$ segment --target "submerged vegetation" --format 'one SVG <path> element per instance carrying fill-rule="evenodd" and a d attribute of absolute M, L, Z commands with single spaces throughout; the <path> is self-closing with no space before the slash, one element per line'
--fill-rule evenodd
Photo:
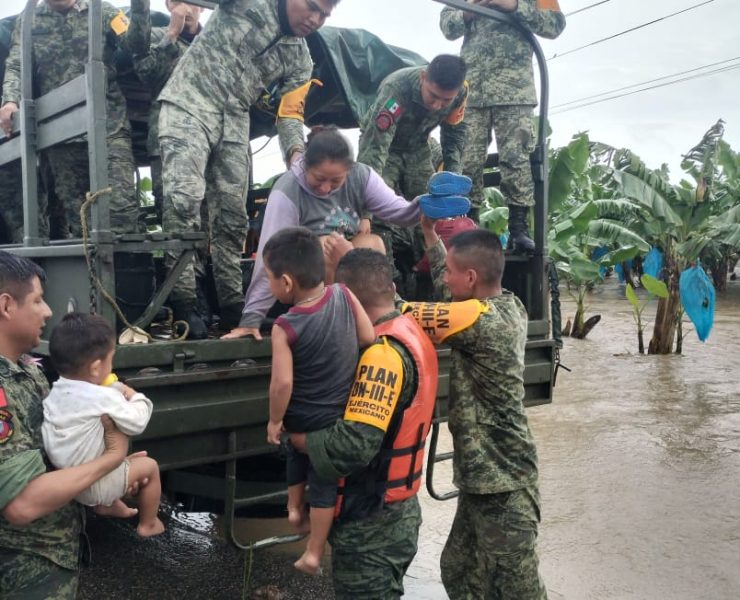
<path fill-rule="evenodd" d="M 569 335 L 584 338 L 596 322 L 586 317 L 588 291 L 600 283 L 611 268 L 645 256 L 652 248 L 660 261 L 653 275 L 631 281 L 627 270 L 626 294 L 635 311 L 638 330 L 638 350 L 644 353 L 642 311 L 643 307 L 632 286 L 638 282 L 659 300 L 647 353 L 660 354 L 682 351 L 682 318 L 685 305 L 698 305 L 699 309 L 687 313 L 698 327 L 695 314 L 702 320 L 700 338 L 705 340 L 711 325 L 709 300 L 713 311 L 714 288 L 720 292 L 725 289 L 728 271 L 736 259 L 740 246 L 740 156 L 723 140 L 724 123 L 720 120 L 707 131 L 699 142 L 685 154 L 681 165 L 686 176 L 678 185 L 670 183 L 667 166 L 651 171 L 634 152 L 591 141 L 586 133 L 576 134 L 568 145 L 551 151 L 549 194 L 549 254 L 569 292 L 576 302 L 576 312 Z M 682 297 L 679 285 L 682 276 L 689 268 L 697 276 L 694 286 L 682 285 L 686 297 Z M 706 268 L 712 277 L 707 277 L 702 267 Z"/>

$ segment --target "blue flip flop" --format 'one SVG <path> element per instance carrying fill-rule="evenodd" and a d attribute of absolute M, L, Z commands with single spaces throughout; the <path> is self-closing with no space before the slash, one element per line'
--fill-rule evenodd
<path fill-rule="evenodd" d="M 442 171 L 434 174 L 429 180 L 428 185 L 428 192 L 435 196 L 466 196 L 472 188 L 472 181 L 469 177 L 446 171 Z"/>
<path fill-rule="evenodd" d="M 470 211 L 471 205 L 469 199 L 463 196 L 455 195 L 438 196 L 429 194 L 420 196 L 419 202 L 421 211 L 428 217 L 432 219 L 444 219 L 465 215 Z"/>

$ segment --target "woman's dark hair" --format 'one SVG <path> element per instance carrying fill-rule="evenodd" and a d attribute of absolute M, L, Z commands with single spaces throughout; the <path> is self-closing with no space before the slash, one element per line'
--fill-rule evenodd
<path fill-rule="evenodd" d="M 100 316 L 76 312 L 66 313 L 54 328 L 49 341 L 49 352 L 52 363 L 61 376 L 71 376 L 80 375 L 86 366 L 96 360 L 105 358 L 110 351 L 115 347 L 116 340 L 114 331 L 110 324 Z"/>
<path fill-rule="evenodd" d="M 354 162 L 353 151 L 347 139 L 341 134 L 336 126 L 330 125 L 319 125 L 312 128 L 311 132 L 307 135 L 307 143 L 304 155 L 304 163 L 306 168 L 310 168 L 327 161 L 343 163 L 346 167 L 350 167 Z"/>

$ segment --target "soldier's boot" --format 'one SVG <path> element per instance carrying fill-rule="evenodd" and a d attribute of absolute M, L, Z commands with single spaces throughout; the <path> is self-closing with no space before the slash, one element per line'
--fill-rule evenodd
<path fill-rule="evenodd" d="M 176 321 L 183 321 L 187 323 L 189 328 L 187 339 L 206 339 L 208 336 L 208 329 L 203 319 L 196 309 L 194 303 L 180 302 L 172 303 L 173 316 Z"/>
<path fill-rule="evenodd" d="M 219 329 L 226 332 L 230 331 L 238 326 L 242 315 L 243 303 L 231 304 L 220 308 L 220 312 Z"/>
<path fill-rule="evenodd" d="M 533 241 L 529 236 L 527 219 L 529 208 L 525 206 L 515 205 L 509 205 L 509 216 L 508 220 L 509 236 L 507 248 L 512 250 L 518 254 L 532 253 L 535 249 L 535 245 Z"/>

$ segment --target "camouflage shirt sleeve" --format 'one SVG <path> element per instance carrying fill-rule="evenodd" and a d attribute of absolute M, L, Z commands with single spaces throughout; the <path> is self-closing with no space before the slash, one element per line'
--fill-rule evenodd
<path fill-rule="evenodd" d="M 457 173 L 462 173 L 462 163 L 467 131 L 467 126 L 464 120 L 454 124 L 447 121 L 442 121 L 440 129 L 440 139 L 442 150 L 443 162 L 445 170 Z M 468 95 L 466 82 L 465 92 L 457 100 L 452 114 L 462 111 L 460 114 L 464 115 Z"/>
<path fill-rule="evenodd" d="M 560 9 L 557 0 L 547 0 L 543 3 L 544 7 L 538 7 L 538 0 L 519 0 L 517 10 L 513 13 L 514 19 L 520 23 L 531 32 L 541 37 L 549 39 L 556 39 L 564 29 L 566 24 L 565 16 Z"/>
<path fill-rule="evenodd" d="M 321 478 L 329 481 L 338 479 L 365 468 L 378 453 L 385 437 L 385 432 L 373 426 L 352 421 L 338 420 L 333 426 L 323 430 L 308 433 L 306 437 L 307 452 L 313 467 Z M 393 339 L 389 339 L 390 345 L 399 352 L 403 363 L 403 386 L 399 401 L 396 405 L 396 409 L 408 407 L 418 387 L 418 378 L 413 358 L 404 346 Z"/>
<path fill-rule="evenodd" d="M 287 163 L 293 150 L 303 151 L 305 147 L 304 134 L 304 123 L 303 119 L 288 117 L 278 117 L 276 124 L 282 154 Z M 280 88 L 280 94 L 283 95 L 299 88 L 310 80 L 313 68 L 313 64 L 307 50 L 287 77 L 285 77 Z"/>
<path fill-rule="evenodd" d="M 151 41 L 150 0 L 131 0 L 130 21 L 128 29 L 125 35 L 124 42 L 127 47 L 134 56 L 145 55 L 149 53 Z"/>
<path fill-rule="evenodd" d="M 446 268 L 445 263 L 446 249 L 441 239 L 439 239 L 436 244 L 426 249 L 427 255 L 429 259 L 431 274 L 434 286 L 434 298 L 438 301 L 451 301 L 451 296 L 448 288 L 445 284 L 443 279 Z"/>
<path fill-rule="evenodd" d="M 5 72 L 3 84 L 3 90 L 2 105 L 8 102 L 13 102 L 19 105 L 21 98 L 20 45 L 20 36 L 22 19 L 20 16 L 16 21 L 11 40 L 11 44 L 5 67 Z"/>
<path fill-rule="evenodd" d="M 440 15 L 440 28 L 445 38 L 451 41 L 458 39 L 464 35 L 466 29 L 462 10 L 449 7 L 444 7 Z"/>
<path fill-rule="evenodd" d="M 396 133 L 397 119 L 388 109 L 389 104 L 394 104 L 397 100 L 397 94 L 388 86 L 383 86 L 379 89 L 375 101 L 365 115 L 361 122 L 362 131 L 359 142 L 358 161 L 369 166 L 382 176 L 392 142 Z M 400 110 L 404 110 L 401 105 Z"/>

